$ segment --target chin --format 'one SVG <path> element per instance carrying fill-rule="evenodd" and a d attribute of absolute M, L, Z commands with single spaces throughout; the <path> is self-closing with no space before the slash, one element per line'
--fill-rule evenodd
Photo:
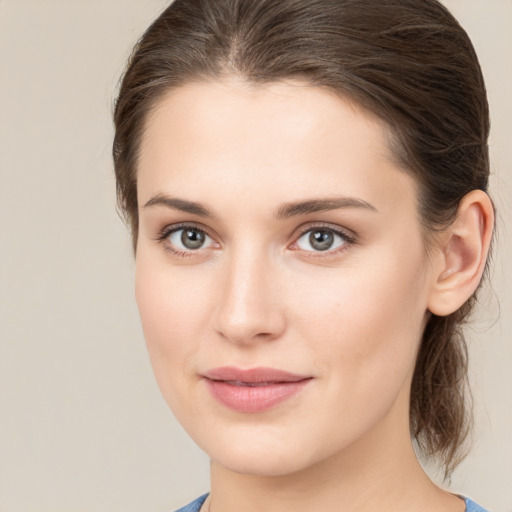
<path fill-rule="evenodd" d="M 267 453 L 260 451 L 256 453 L 244 452 L 244 450 L 238 450 L 235 454 L 232 449 L 230 453 L 222 454 L 213 454 L 212 461 L 220 465 L 230 471 L 241 474 L 263 477 L 277 477 L 289 475 L 298 472 L 310 466 L 310 462 L 296 454 L 286 454 L 273 452 Z"/>
<path fill-rule="evenodd" d="M 203 436 L 204 432 L 194 432 L 192 437 L 202 450 L 206 452 L 213 462 L 232 472 L 248 475 L 274 477 L 283 476 L 298 472 L 321 460 L 322 456 L 304 448 L 305 445 L 292 435 L 286 435 L 285 431 L 268 431 L 262 428 L 241 432 L 225 432 L 219 435 Z"/>

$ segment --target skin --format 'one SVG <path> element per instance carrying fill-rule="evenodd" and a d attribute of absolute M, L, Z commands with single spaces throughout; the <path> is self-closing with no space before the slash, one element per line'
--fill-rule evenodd
<path fill-rule="evenodd" d="M 470 251 L 462 234 L 456 238 L 445 233 L 428 258 L 418 212 L 416 182 L 393 162 L 387 145 L 386 126 L 351 103 L 326 91 L 295 82 L 253 86 L 231 79 L 215 82 L 188 84 L 166 94 L 147 120 L 138 165 L 139 235 L 136 260 L 136 296 L 152 364 L 162 394 L 185 429 L 212 460 L 211 500 L 204 505 L 213 511 L 276 511 L 465 510 L 463 501 L 431 484 L 416 460 L 409 435 L 408 406 L 412 375 L 422 332 L 431 309 L 453 309 L 478 283 L 487 249 Z M 300 394 L 261 414 L 232 411 L 212 397 L 201 374 L 220 365 L 247 368 L 266 366 L 312 377 Z M 278 218 L 277 213 L 288 203 L 351 197 L 342 207 Z M 467 203 L 469 231 L 481 240 L 489 237 L 481 221 L 484 201 L 481 196 Z M 194 250 L 182 246 L 179 230 L 181 223 L 206 233 L 204 245 Z M 315 228 L 334 236 L 332 249 L 320 251 L 308 241 Z M 458 295 L 445 283 L 460 279 L 462 270 L 477 277 Z M 169 198 L 202 204 L 212 215 L 197 210 L 183 211 Z"/>

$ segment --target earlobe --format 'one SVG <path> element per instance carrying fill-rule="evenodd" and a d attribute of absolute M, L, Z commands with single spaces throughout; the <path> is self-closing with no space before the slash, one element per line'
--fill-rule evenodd
<path fill-rule="evenodd" d="M 439 316 L 449 315 L 461 307 L 471 296 L 478 286 L 483 274 L 489 251 L 494 225 L 494 208 L 488 195 L 480 190 L 475 190 L 467 194 L 461 201 L 456 218 L 443 234 L 439 241 L 436 269 L 433 276 L 433 282 L 428 307 L 430 312 Z"/>

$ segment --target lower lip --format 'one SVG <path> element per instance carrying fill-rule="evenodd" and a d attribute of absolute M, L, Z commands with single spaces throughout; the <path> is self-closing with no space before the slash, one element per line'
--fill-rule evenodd
<path fill-rule="evenodd" d="M 291 398 L 300 392 L 312 379 L 304 379 L 299 381 L 287 382 L 278 382 L 255 386 L 244 386 L 236 385 L 223 381 L 218 381 L 206 379 L 210 391 L 216 399 L 229 408 L 239 412 L 254 413 L 265 411 L 274 407 Z"/>

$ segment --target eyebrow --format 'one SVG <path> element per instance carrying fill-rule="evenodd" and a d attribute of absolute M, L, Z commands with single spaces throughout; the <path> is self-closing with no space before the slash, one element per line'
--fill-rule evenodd
<path fill-rule="evenodd" d="M 147 208 L 155 206 L 163 206 L 196 215 L 203 217 L 213 218 L 213 215 L 209 209 L 204 205 L 200 203 L 166 196 L 162 194 L 160 194 L 153 197 L 145 203 L 144 208 Z"/>
<path fill-rule="evenodd" d="M 274 216 L 275 220 L 283 220 L 295 216 L 304 215 L 316 212 L 347 208 L 361 208 L 376 212 L 378 211 L 373 205 L 361 199 L 352 197 L 334 197 L 336 198 L 314 199 L 285 203 L 279 208 Z M 202 203 L 170 197 L 162 194 L 158 194 L 145 203 L 144 208 L 159 206 L 163 206 L 188 213 L 208 218 L 214 218 L 212 212 Z"/>
<path fill-rule="evenodd" d="M 316 199 L 287 203 L 280 207 L 275 216 L 276 220 L 281 220 L 295 216 L 324 211 L 346 208 L 361 208 L 376 212 L 378 211 L 373 205 L 361 199 L 352 197 L 337 197 L 333 198 Z"/>

